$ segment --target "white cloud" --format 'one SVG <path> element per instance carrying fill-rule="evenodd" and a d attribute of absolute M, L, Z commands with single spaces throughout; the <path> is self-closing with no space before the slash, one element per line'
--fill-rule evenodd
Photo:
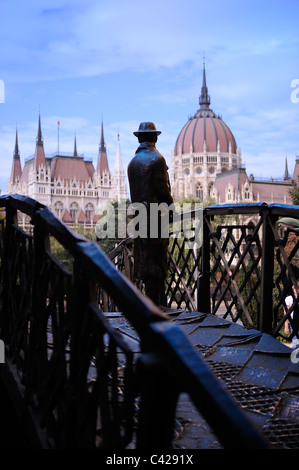
<path fill-rule="evenodd" d="M 34 153 L 37 122 L 31 120 L 30 107 L 37 106 L 41 88 L 40 82 L 60 79 L 64 84 L 55 97 L 49 91 L 48 83 L 43 83 L 46 91 L 42 96 L 42 122 L 46 152 L 54 152 L 57 147 L 57 121 L 61 121 L 60 134 L 60 148 L 72 152 L 74 132 L 77 134 L 78 151 L 96 158 L 100 136 L 100 119 L 94 118 L 95 109 L 99 109 L 99 115 L 109 107 L 109 121 L 104 119 L 105 138 L 109 159 L 113 166 L 116 150 L 117 136 L 119 132 L 124 162 L 129 162 L 139 144 L 131 132 L 139 125 L 138 117 L 143 113 L 147 116 L 157 116 L 163 133 L 158 142 L 158 149 L 168 159 L 185 119 L 197 111 L 201 84 L 201 68 L 203 49 L 206 53 L 207 77 L 213 111 L 220 113 L 235 135 L 249 166 L 262 172 L 261 161 L 265 157 L 264 172 L 266 177 L 271 155 L 277 155 L 271 160 L 278 170 L 280 166 L 279 155 L 294 154 L 299 147 L 297 126 L 299 105 L 290 104 L 290 84 L 298 67 L 298 30 L 296 19 L 299 3 L 289 0 L 274 3 L 267 0 L 246 2 L 212 0 L 208 3 L 198 0 L 154 0 L 148 5 L 132 0 L 76 0 L 46 0 L 42 2 L 1 0 L 1 7 L 5 18 L 0 33 L 0 59 L 8 97 L 11 92 L 25 93 L 29 89 L 30 95 L 14 108 L 9 108 L 9 100 L 5 105 L 11 114 L 1 117 L 0 161 L 3 174 L 9 174 L 14 143 L 15 126 L 11 125 L 28 104 L 28 113 L 20 124 L 20 147 L 23 156 Z M 79 98 L 82 108 L 89 99 L 90 110 L 79 108 L 70 116 L 66 96 L 73 92 L 73 101 Z M 96 77 L 109 73 L 113 78 L 113 86 L 103 80 L 88 81 L 91 87 L 87 87 L 83 77 Z M 115 97 L 119 87 L 124 91 L 116 104 Z M 143 81 L 155 86 L 141 90 Z M 34 82 L 34 87 L 25 87 L 24 82 Z M 138 99 L 134 100 L 134 91 L 138 89 Z M 67 91 L 69 77 L 74 79 Z"/>

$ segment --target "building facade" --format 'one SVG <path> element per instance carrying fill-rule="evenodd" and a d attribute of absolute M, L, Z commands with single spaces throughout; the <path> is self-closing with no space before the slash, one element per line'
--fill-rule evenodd
<path fill-rule="evenodd" d="M 219 115 L 215 114 L 210 107 L 210 99 L 206 82 L 206 74 L 204 65 L 201 93 L 199 100 L 200 108 L 187 122 L 183 127 L 177 138 L 171 157 L 170 177 L 172 193 L 175 200 L 180 200 L 191 197 L 204 201 L 210 197 L 219 204 L 259 202 L 287 204 L 293 204 L 289 191 L 293 186 L 298 184 L 299 166 L 299 158 L 296 159 L 293 175 L 289 174 L 286 160 L 284 177 L 276 179 L 257 179 L 252 175 L 248 176 L 246 170 L 242 165 L 241 153 L 237 146 L 234 135 Z"/>
<path fill-rule="evenodd" d="M 171 156 L 171 175 L 170 179 L 171 183 L 172 193 L 175 199 L 181 199 L 191 197 L 198 199 L 203 200 L 212 195 L 216 175 L 228 170 L 239 168 L 241 167 L 241 154 L 237 147 L 234 136 L 229 128 L 224 122 L 220 116 L 215 114 L 210 107 L 210 99 L 206 82 L 205 66 L 203 69 L 203 79 L 201 91 L 201 95 L 199 99 L 200 109 L 196 112 L 194 116 L 190 117 L 182 129 L 176 141 L 174 149 Z"/>
<path fill-rule="evenodd" d="M 286 178 L 282 178 L 256 179 L 253 175 L 247 176 L 246 170 L 242 168 L 217 175 L 212 196 L 218 204 L 231 203 L 262 202 L 269 204 L 275 203 L 280 204 L 292 204 L 292 199 L 289 190 L 296 184 L 298 184 L 298 179 L 296 175 L 299 169 L 299 158 L 297 158 L 293 175 Z"/>
<path fill-rule="evenodd" d="M 68 224 L 87 223 L 93 225 L 98 221 L 98 208 L 103 208 L 108 202 L 119 201 L 127 198 L 127 192 L 125 174 L 122 163 L 119 139 L 118 139 L 116 161 L 114 171 L 110 173 L 104 137 L 103 122 L 101 128 L 101 136 L 96 169 L 91 159 L 87 159 L 77 153 L 76 136 L 74 140 L 74 150 L 72 154 L 58 153 L 49 156 L 45 153 L 41 127 L 41 120 L 39 115 L 38 131 L 35 150 L 35 154 L 25 160 L 24 168 L 22 170 L 18 140 L 18 132 L 16 136 L 11 175 L 7 185 L 7 194 L 17 193 L 28 196 L 47 206 L 53 212 L 64 222 Z"/>

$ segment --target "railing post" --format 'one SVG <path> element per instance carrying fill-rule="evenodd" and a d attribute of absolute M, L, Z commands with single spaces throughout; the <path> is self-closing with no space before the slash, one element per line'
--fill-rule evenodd
<path fill-rule="evenodd" d="M 167 371 L 161 359 L 156 353 L 144 353 L 139 359 L 137 365 L 138 388 L 140 393 L 140 408 L 138 420 L 137 441 L 137 449 L 159 449 L 164 450 L 171 449 L 172 443 L 174 436 L 174 428 L 176 408 L 178 397 L 178 392 L 176 384 L 174 380 Z"/>
<path fill-rule="evenodd" d="M 207 222 L 210 218 L 204 210 L 203 219 L 203 225 L 202 230 L 203 230 L 201 262 L 201 275 L 198 277 L 197 284 L 198 293 L 197 298 L 197 311 L 205 313 L 211 313 L 210 292 L 210 231 Z"/>
<path fill-rule="evenodd" d="M 13 237 L 12 225 L 17 223 L 17 210 L 9 205 L 9 202 L 6 206 L 6 222 L 4 240 L 4 244 L 2 266 L 2 280 L 1 278 L 2 286 L 2 313 L 0 321 L 0 326 L 2 338 L 7 346 L 11 340 L 9 331 L 11 326 L 9 324 L 10 320 L 10 314 L 9 298 L 11 294 L 9 286 L 9 265 L 12 261 L 10 258 L 10 251 L 13 240 L 12 235 Z"/>
<path fill-rule="evenodd" d="M 262 249 L 261 272 L 261 294 L 260 309 L 258 321 L 258 330 L 271 334 L 272 332 L 273 310 L 273 291 L 274 259 L 274 245 L 275 239 L 269 220 L 271 216 L 269 208 L 267 207 L 262 208 L 263 227 L 262 240 Z"/>
<path fill-rule="evenodd" d="M 47 372 L 45 366 L 47 363 L 47 349 L 46 342 L 42 340 L 44 328 L 44 311 L 46 307 L 47 295 L 46 286 L 41 281 L 42 273 L 45 268 L 46 251 L 50 246 L 49 236 L 43 227 L 38 212 L 34 217 L 33 248 L 33 257 L 32 294 L 30 320 L 30 334 L 28 370 L 27 392 L 29 396 L 31 392 L 39 394 L 43 392 L 43 385 Z"/>

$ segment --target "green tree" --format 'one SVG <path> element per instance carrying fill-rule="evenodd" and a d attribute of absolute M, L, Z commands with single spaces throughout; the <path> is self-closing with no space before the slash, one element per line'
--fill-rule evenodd
<path fill-rule="evenodd" d="M 299 205 L 299 175 L 298 178 L 298 182 L 297 186 L 295 183 L 291 189 L 289 189 L 289 194 L 291 195 L 292 201 L 294 205 Z"/>

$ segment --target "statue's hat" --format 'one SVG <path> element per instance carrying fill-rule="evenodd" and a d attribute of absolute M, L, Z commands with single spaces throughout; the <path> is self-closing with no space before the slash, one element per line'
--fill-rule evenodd
<path fill-rule="evenodd" d="M 140 123 L 138 131 L 132 133 L 136 136 L 137 136 L 141 133 L 155 133 L 156 135 L 160 135 L 161 133 L 161 131 L 157 131 L 154 123 L 152 122 L 144 122 Z"/>

